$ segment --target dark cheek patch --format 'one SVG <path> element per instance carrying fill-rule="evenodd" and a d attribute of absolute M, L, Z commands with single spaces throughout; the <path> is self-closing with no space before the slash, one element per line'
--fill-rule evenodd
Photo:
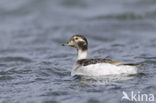
<path fill-rule="evenodd" d="M 82 51 L 83 49 L 83 51 L 88 49 L 87 44 L 84 42 L 78 42 L 78 46 Z"/>

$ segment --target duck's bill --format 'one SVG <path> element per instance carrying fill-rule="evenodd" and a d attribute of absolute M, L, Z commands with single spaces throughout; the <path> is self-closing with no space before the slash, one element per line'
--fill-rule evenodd
<path fill-rule="evenodd" d="M 67 43 L 63 43 L 62 46 L 70 46 L 68 42 Z"/>
<path fill-rule="evenodd" d="M 63 43 L 62 46 L 69 46 L 73 47 L 75 46 L 70 43 L 68 41 L 67 43 Z"/>

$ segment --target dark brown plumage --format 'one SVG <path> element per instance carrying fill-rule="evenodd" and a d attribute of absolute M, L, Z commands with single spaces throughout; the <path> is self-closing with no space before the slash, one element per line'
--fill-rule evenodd
<path fill-rule="evenodd" d="M 86 51 L 88 49 L 88 45 L 84 42 L 80 42 L 82 41 L 78 42 L 79 49 L 83 50 L 81 51 Z"/>
<path fill-rule="evenodd" d="M 107 59 L 81 59 L 83 60 L 78 60 L 77 63 L 81 65 L 86 66 L 91 64 L 102 63 L 106 63 L 117 64 L 121 64 L 121 62 L 114 61 Z"/>
<path fill-rule="evenodd" d="M 91 64 L 102 63 L 108 63 L 120 66 L 121 65 L 135 66 L 139 66 L 138 67 L 143 65 L 141 64 L 137 64 L 129 63 L 125 63 L 117 61 L 115 61 L 107 59 L 80 59 L 82 60 L 78 60 L 77 63 L 81 65 L 86 66 Z"/>

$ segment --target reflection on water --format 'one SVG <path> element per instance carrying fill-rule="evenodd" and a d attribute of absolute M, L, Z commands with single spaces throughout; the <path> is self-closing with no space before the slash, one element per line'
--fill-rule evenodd
<path fill-rule="evenodd" d="M 81 84 L 86 85 L 105 85 L 118 84 L 118 82 L 123 82 L 127 80 L 131 80 L 136 78 L 137 77 L 142 77 L 147 75 L 143 73 L 137 73 L 139 74 L 129 75 L 124 74 L 120 75 L 115 75 L 101 76 L 96 77 L 82 76 L 74 76 L 74 79 L 79 81 Z"/>
<path fill-rule="evenodd" d="M 1 0 L 0 3 L 0 75 L 0 102 L 5 103 L 19 103 L 23 102 L 28 103 L 32 102 L 35 103 L 47 103 L 51 102 L 58 103 L 104 103 L 102 102 L 111 103 L 121 103 L 122 91 L 140 91 L 143 93 L 156 93 L 156 82 L 154 82 L 156 79 L 156 58 L 155 54 L 156 50 L 155 48 L 156 42 L 156 1 L 154 0 L 99 0 L 98 2 L 94 0 Z M 73 35 L 78 33 L 83 33 L 87 37 L 89 44 L 89 58 L 105 58 L 129 62 L 140 62 L 145 64 L 145 66 L 138 70 L 139 74 L 127 76 L 124 75 L 120 76 L 111 76 L 94 78 L 92 77 L 83 77 L 79 78 L 70 76 L 71 69 L 76 57 L 76 50 L 69 48 L 64 48 L 60 45 Z"/>

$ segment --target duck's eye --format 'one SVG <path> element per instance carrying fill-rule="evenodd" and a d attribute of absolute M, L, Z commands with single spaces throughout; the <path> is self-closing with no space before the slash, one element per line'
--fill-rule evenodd
<path fill-rule="evenodd" d="M 78 38 L 75 38 L 75 40 L 78 40 Z"/>

